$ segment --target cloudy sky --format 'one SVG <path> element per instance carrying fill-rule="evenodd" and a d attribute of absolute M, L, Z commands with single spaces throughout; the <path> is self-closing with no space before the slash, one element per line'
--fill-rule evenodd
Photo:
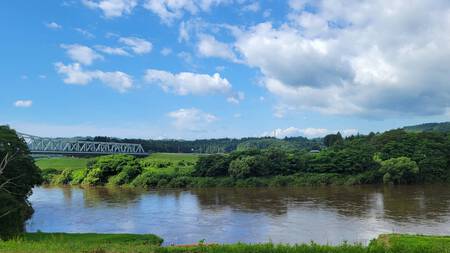
<path fill-rule="evenodd" d="M 0 41 L 0 124 L 8 124 L 20 131 L 40 136 L 68 136 L 105 135 L 121 137 L 165 138 L 187 138 L 236 137 L 269 135 L 278 137 L 299 135 L 314 137 L 337 131 L 349 134 L 380 131 L 418 123 L 450 120 L 450 0 L 317 0 L 265 1 L 243 0 L 72 0 L 32 1 L 18 0 L 5 3 L 0 10 L 0 27 L 3 35 Z"/>

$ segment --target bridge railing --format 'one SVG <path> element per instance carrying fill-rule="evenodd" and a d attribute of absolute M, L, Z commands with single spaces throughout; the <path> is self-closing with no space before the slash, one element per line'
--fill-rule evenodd
<path fill-rule="evenodd" d="M 142 155 L 147 155 L 141 144 L 109 142 L 100 142 L 88 141 L 66 138 L 44 138 L 21 133 L 17 133 L 24 139 L 28 146 L 31 153 L 38 154 L 119 154 Z"/>

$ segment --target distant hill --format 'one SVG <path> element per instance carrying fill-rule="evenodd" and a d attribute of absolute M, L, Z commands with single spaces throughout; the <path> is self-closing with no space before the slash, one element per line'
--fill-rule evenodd
<path fill-rule="evenodd" d="M 450 122 L 444 122 L 440 123 L 428 123 L 417 125 L 411 126 L 407 126 L 403 128 L 405 131 L 410 132 L 450 132 Z"/>

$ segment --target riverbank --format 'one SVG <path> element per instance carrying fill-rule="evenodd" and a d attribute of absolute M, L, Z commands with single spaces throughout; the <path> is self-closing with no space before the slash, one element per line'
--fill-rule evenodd
<path fill-rule="evenodd" d="M 152 235 L 112 234 L 67 234 L 27 233 L 22 237 L 8 241 L 0 242 L 0 252 L 6 253 L 110 253 L 161 252 L 170 253 L 175 252 L 180 253 L 187 252 L 224 253 L 228 252 L 239 253 L 244 252 L 267 253 L 288 252 L 297 253 L 379 253 L 398 253 L 402 252 L 415 253 L 446 253 L 450 252 L 450 236 L 442 236 L 403 235 L 397 234 L 381 235 L 376 239 L 372 240 L 370 244 L 366 246 L 355 244 L 353 245 L 344 243 L 336 246 L 314 244 L 314 243 L 298 245 L 276 244 L 267 243 L 259 244 L 227 244 L 223 245 L 215 244 L 205 244 L 202 242 L 192 245 L 171 246 L 161 247 L 162 239 L 156 236 Z"/>
<path fill-rule="evenodd" d="M 93 158 L 83 158 L 61 157 L 39 159 L 35 162 L 40 168 L 46 184 L 51 185 L 72 185 L 93 186 L 97 185 L 151 188 L 157 189 L 166 188 L 197 188 L 220 187 L 289 187 L 335 185 L 356 185 L 368 183 L 374 175 L 370 173 L 363 173 L 355 175 L 346 175 L 335 173 L 305 173 L 299 172 L 292 175 L 283 175 L 259 177 L 238 178 L 227 176 L 195 176 L 194 167 L 200 155 L 196 154 L 162 153 L 154 153 L 148 157 L 134 160 L 126 156 L 108 156 Z M 96 164 L 96 160 L 101 160 Z"/>

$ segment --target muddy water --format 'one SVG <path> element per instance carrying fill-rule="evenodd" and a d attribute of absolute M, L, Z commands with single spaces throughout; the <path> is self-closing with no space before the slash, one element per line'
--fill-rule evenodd
<path fill-rule="evenodd" d="M 298 243 L 314 241 L 318 243 L 338 244 L 343 241 L 367 243 L 381 233 L 391 233 L 450 234 L 450 187 L 442 185 L 426 186 L 376 187 L 375 186 L 349 187 L 226 189 L 166 190 L 149 191 L 115 188 L 80 188 L 44 187 L 36 188 L 30 199 L 36 212 L 26 226 L 28 231 L 61 232 L 134 233 L 154 233 L 165 239 L 165 244 L 193 243 L 203 239 L 207 242 L 229 243 L 238 242 L 269 242 Z"/>

